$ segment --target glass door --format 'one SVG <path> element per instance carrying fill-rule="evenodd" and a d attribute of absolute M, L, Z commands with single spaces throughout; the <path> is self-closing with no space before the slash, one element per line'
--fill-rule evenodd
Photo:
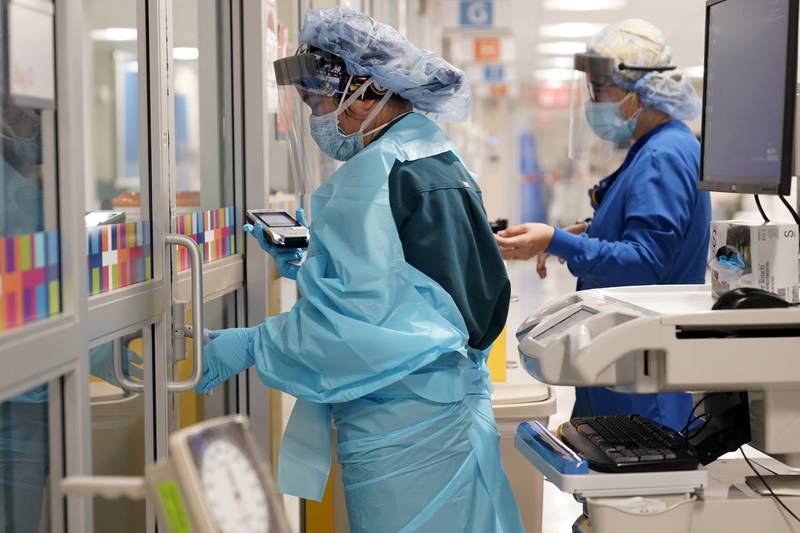
<path fill-rule="evenodd" d="M 185 329 L 205 310 L 207 328 L 244 326 L 245 286 L 240 227 L 242 218 L 242 153 L 233 136 L 242 129 L 234 120 L 231 3 L 212 0 L 1 0 L 0 29 L 5 33 L 2 54 L 16 75 L 12 81 L 0 68 L 0 132 L 0 503 L 0 532 L 77 531 L 157 531 L 153 511 L 142 503 L 68 498 L 64 507 L 58 481 L 65 474 L 142 475 L 145 465 L 166 454 L 170 431 L 213 416 L 245 410 L 237 377 L 207 397 L 194 395 L 190 377 L 197 375 L 196 346 Z"/>
<path fill-rule="evenodd" d="M 81 122 L 80 62 L 79 6 L 64 0 L 3 0 L 0 12 L 0 30 L 4 35 L 0 48 L 3 59 L 0 69 L 0 192 L 0 532 L 83 531 L 91 521 L 85 502 L 70 498 L 64 505 L 59 481 L 66 474 L 86 474 L 90 471 L 86 390 L 85 285 L 83 243 L 83 214 L 79 206 L 83 194 L 81 144 L 78 134 Z"/>
<path fill-rule="evenodd" d="M 92 472 L 98 475 L 143 476 L 145 466 L 165 452 L 165 444 L 156 441 L 157 382 L 166 383 L 171 325 L 169 255 L 165 235 L 169 232 L 168 197 L 164 192 L 168 179 L 161 169 L 165 155 L 161 147 L 162 132 L 168 131 L 168 116 L 161 110 L 167 94 L 158 77 L 166 17 L 160 0 L 81 0 L 82 20 L 83 133 L 84 187 L 82 202 L 82 237 L 86 245 L 82 271 L 86 281 L 88 348 L 84 354 L 89 363 L 88 385 Z M 143 502 L 125 499 L 111 500 L 97 498 L 92 502 L 94 531 L 155 532 L 155 514 Z"/>
<path fill-rule="evenodd" d="M 0 155 L 2 166 L 0 173 L 0 336 L 23 332 L 37 324 L 42 324 L 61 314 L 61 295 L 59 225 L 57 220 L 54 151 L 55 131 L 52 111 L 6 101 L 1 104 L 2 140 Z M 52 436 L 50 429 L 50 389 L 45 380 L 0 402 L 0 532 L 34 532 L 51 526 L 48 484 L 52 467 L 49 450 Z M 52 149 L 43 150 L 45 141 Z"/>
<path fill-rule="evenodd" d="M 83 34 L 84 80 L 85 236 L 89 331 L 92 463 L 97 475 L 141 475 L 145 465 L 165 455 L 170 432 L 208 418 L 239 411 L 237 378 L 208 396 L 194 395 L 192 382 L 198 375 L 196 342 L 187 326 L 205 314 L 205 327 L 216 329 L 238 326 L 243 320 L 243 265 L 239 241 L 241 186 L 237 189 L 233 140 L 230 3 L 205 0 L 82 0 L 87 23 Z M 95 500 L 93 513 L 96 531 L 156 531 L 153 510 L 138 502 Z"/>
<path fill-rule="evenodd" d="M 244 278 L 241 224 L 241 165 L 235 161 L 234 130 L 237 126 L 233 111 L 232 85 L 233 81 L 231 18 L 231 3 L 212 0 L 170 0 L 168 32 L 171 37 L 171 65 L 169 82 L 173 88 L 172 119 L 172 172 L 170 178 L 172 201 L 170 207 L 172 232 L 190 237 L 199 246 L 203 264 L 203 309 L 205 329 L 223 329 L 244 324 Z M 234 378 L 208 395 L 196 395 L 193 390 L 170 394 L 168 432 L 172 431 L 212 417 L 243 411 L 238 404 L 239 391 L 238 380 Z M 172 256 L 172 305 L 175 318 L 184 314 L 186 323 L 191 322 L 192 314 L 186 303 L 192 300 L 191 274 L 187 271 L 189 257 L 184 249 Z M 193 351 L 198 337 L 182 340 L 179 335 L 172 345 L 178 357 L 171 371 L 175 380 L 188 380 L 194 370 Z"/>

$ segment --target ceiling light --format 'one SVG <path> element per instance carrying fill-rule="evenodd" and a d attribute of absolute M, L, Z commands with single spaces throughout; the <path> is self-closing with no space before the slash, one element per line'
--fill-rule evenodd
<path fill-rule="evenodd" d="M 118 27 L 116 28 L 95 29 L 91 31 L 91 40 L 100 41 L 129 42 L 137 40 L 137 32 L 136 28 L 124 28 Z"/>
<path fill-rule="evenodd" d="M 704 65 L 697 65 L 699 66 L 694 66 L 683 69 L 685 75 L 689 78 L 698 79 L 702 79 L 704 76 Z"/>
<path fill-rule="evenodd" d="M 568 23 L 548 24 L 539 26 L 539 35 L 546 38 L 563 38 L 576 39 L 592 37 L 602 30 L 605 25 L 597 23 L 572 22 Z"/>
<path fill-rule="evenodd" d="M 561 11 L 594 11 L 615 10 L 620 9 L 626 6 L 627 0 L 544 0 L 543 7 L 548 10 Z"/>
<path fill-rule="evenodd" d="M 551 68 L 567 68 L 572 69 L 574 66 L 574 56 L 564 56 L 562 57 L 552 57 L 543 59 L 543 66 Z"/>
<path fill-rule="evenodd" d="M 173 50 L 173 58 L 176 60 L 188 60 L 186 61 L 197 60 L 199 57 L 199 52 L 198 48 L 194 47 L 175 47 Z"/>
<path fill-rule="evenodd" d="M 539 69 L 534 71 L 535 78 L 539 81 L 558 81 L 562 82 L 567 81 L 572 81 L 574 78 L 574 70 L 566 68 L 552 68 L 548 69 Z"/>
<path fill-rule="evenodd" d="M 544 55 L 573 55 L 577 53 L 581 53 L 586 51 L 586 43 L 575 41 L 559 41 L 557 42 L 553 42 L 541 43 L 537 45 L 537 52 Z"/>

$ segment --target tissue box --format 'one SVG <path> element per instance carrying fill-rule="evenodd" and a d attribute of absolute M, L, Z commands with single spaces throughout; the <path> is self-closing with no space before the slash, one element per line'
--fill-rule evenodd
<path fill-rule="evenodd" d="M 790 223 L 754 223 L 738 221 L 711 221 L 711 256 L 710 261 L 712 288 L 715 299 L 726 292 L 739 287 L 756 287 L 773 293 L 790 302 L 799 302 L 798 287 L 800 283 L 800 270 L 798 260 L 800 241 L 798 235 L 798 226 Z"/>

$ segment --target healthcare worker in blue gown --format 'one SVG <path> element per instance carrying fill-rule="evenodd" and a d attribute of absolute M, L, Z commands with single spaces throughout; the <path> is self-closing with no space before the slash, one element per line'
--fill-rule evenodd
<path fill-rule="evenodd" d="M 484 210 L 479 187 L 459 157 L 450 139 L 431 117 L 453 121 L 467 118 L 470 92 L 464 74 L 433 53 L 417 49 L 394 29 L 355 11 L 335 8 L 308 12 L 300 36 L 301 47 L 294 56 L 276 62 L 275 69 L 283 97 L 296 96 L 297 105 L 285 121 L 308 122 L 310 134 L 322 152 L 345 163 L 316 189 L 311 198 L 310 245 L 301 266 L 294 263 L 295 251 L 280 252 L 268 244 L 259 226 L 246 228 L 277 261 L 285 276 L 296 278 L 301 297 L 289 312 L 267 318 L 256 327 L 215 331 L 205 349 L 206 363 L 199 391 L 207 391 L 254 364 L 263 383 L 298 397 L 281 447 L 278 471 L 279 490 L 309 499 L 321 500 L 331 464 L 331 422 L 338 428 L 337 451 L 342 470 L 350 528 L 355 532 L 522 532 L 519 513 L 502 468 L 498 435 L 491 407 L 486 353 L 506 322 L 510 286 Z"/>
<path fill-rule="evenodd" d="M 575 64 L 582 86 L 576 89 L 586 95 L 584 110 L 578 110 L 596 137 L 615 145 L 632 142 L 622 165 L 590 191 L 590 200 L 595 212 L 591 222 L 560 229 L 544 224 L 522 224 L 500 233 L 496 238 L 505 259 L 528 259 L 538 255 L 538 275 L 546 277 L 546 256 L 554 255 L 566 262 L 571 272 L 578 277 L 577 290 L 616 286 L 662 284 L 696 284 L 704 282 L 709 240 L 710 204 L 708 193 L 698 191 L 700 145 L 692 132 L 682 121 L 696 118 L 700 110 L 700 101 L 689 80 L 672 65 L 671 49 L 658 29 L 643 20 L 628 20 L 608 26 L 590 42 L 587 53 L 576 54 Z M 601 388 L 578 388 L 573 416 L 584 416 L 638 413 L 678 430 L 683 430 L 692 407 L 690 395 L 681 393 L 647 394 L 624 394 Z"/>

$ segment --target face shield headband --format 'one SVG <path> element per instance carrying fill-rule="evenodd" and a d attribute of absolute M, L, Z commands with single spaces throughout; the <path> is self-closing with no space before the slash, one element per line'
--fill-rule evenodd
<path fill-rule="evenodd" d="M 652 72 L 668 72 L 678 69 L 673 65 L 651 67 L 628 65 L 624 63 L 616 64 L 613 58 L 591 52 L 574 54 L 574 67 L 576 71 L 584 73 L 589 96 L 592 101 L 596 102 L 601 100 L 601 96 L 610 86 L 614 85 L 614 74 L 623 71 L 647 73 Z"/>

